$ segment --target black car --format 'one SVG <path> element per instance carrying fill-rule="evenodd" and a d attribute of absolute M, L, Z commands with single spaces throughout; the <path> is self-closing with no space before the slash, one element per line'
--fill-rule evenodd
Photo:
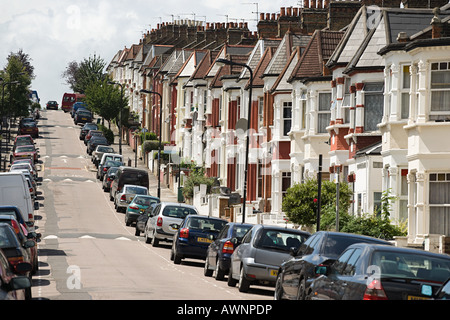
<path fill-rule="evenodd" d="M 110 145 L 107 140 L 106 137 L 102 136 L 93 136 L 89 141 L 87 145 L 87 152 L 90 156 L 92 153 L 98 145 Z"/>
<path fill-rule="evenodd" d="M 109 169 L 109 168 L 113 167 L 117 167 L 117 168 L 123 165 L 123 163 L 119 161 L 109 160 L 107 160 L 103 165 L 99 165 L 96 177 L 101 181 L 103 181 L 104 177 Z"/>
<path fill-rule="evenodd" d="M 307 293 L 307 297 L 313 299 L 342 300 L 418 300 L 429 299 L 429 296 L 423 293 L 423 284 L 429 285 L 428 291 L 437 291 L 450 276 L 450 256 L 420 250 L 364 243 L 358 243 L 348 247 L 332 265 L 315 267 L 316 273 L 320 276 L 313 281 Z"/>
<path fill-rule="evenodd" d="M 135 234 L 136 236 L 140 236 L 140 232 L 144 232 L 145 228 L 146 225 L 150 215 L 151 215 L 153 210 L 155 209 L 158 204 L 159 203 L 153 203 L 145 210 L 144 214 L 139 215 L 139 216 L 136 221 L 135 230 Z"/>
<path fill-rule="evenodd" d="M 246 224 L 230 222 L 223 228 L 217 237 L 214 242 L 212 242 L 208 248 L 205 262 L 204 273 L 205 276 L 212 276 L 214 272 L 216 280 L 223 280 L 224 275 L 228 274 L 230 265 L 230 260 L 236 244 L 235 239 L 240 242 L 245 234 L 252 226 L 251 224 Z"/>
<path fill-rule="evenodd" d="M 110 188 L 112 181 L 115 177 L 116 173 L 119 168 L 120 167 L 110 167 L 104 176 L 102 183 L 102 189 L 106 192 L 107 192 L 111 189 Z"/>
<path fill-rule="evenodd" d="M 315 267 L 322 264 L 327 263 L 331 264 L 333 260 L 337 259 L 342 252 L 349 246 L 355 243 L 372 243 L 390 245 L 389 242 L 379 239 L 360 235 L 338 232 L 319 231 L 314 234 L 306 241 L 302 244 L 297 252 L 292 252 L 293 257 L 281 265 L 278 273 L 275 291 L 275 299 L 295 299 L 303 300 L 310 285 L 315 276 Z"/>
<path fill-rule="evenodd" d="M 86 123 L 85 123 L 80 132 L 79 139 L 84 141 L 85 137 L 90 130 L 98 130 L 98 128 L 97 124 L 90 122 Z"/>
<path fill-rule="evenodd" d="M 76 113 L 74 117 L 74 122 L 76 125 L 80 123 L 84 123 L 83 124 L 92 122 L 93 118 L 92 114 L 89 110 L 83 109 L 79 109 Z"/>
<path fill-rule="evenodd" d="M 226 224 L 228 221 L 218 218 L 195 215 L 187 215 L 179 227 L 177 232 L 174 237 L 170 257 L 174 262 L 176 264 L 180 264 L 182 259 L 188 258 L 195 259 L 206 259 L 206 255 L 207 249 L 211 242 L 216 238 L 218 234 Z"/>
<path fill-rule="evenodd" d="M 46 105 L 47 110 L 53 109 L 54 110 L 58 110 L 58 105 L 57 101 L 48 101 Z"/>

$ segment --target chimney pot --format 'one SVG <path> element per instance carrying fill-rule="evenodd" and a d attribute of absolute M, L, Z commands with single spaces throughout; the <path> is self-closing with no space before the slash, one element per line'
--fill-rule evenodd
<path fill-rule="evenodd" d="M 286 10 L 287 17 L 288 16 L 292 16 L 292 7 L 288 7 Z"/>
<path fill-rule="evenodd" d="M 264 13 L 260 13 L 260 20 L 264 20 L 264 18 L 265 14 Z"/>
<path fill-rule="evenodd" d="M 286 8 L 282 7 L 280 9 L 280 16 L 285 16 L 286 12 L 286 10 L 285 12 Z"/>

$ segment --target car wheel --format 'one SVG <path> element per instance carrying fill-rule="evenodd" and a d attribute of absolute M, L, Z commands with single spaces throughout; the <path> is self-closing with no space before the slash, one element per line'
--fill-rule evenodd
<path fill-rule="evenodd" d="M 283 292 L 281 282 L 281 278 L 279 273 L 278 275 L 275 286 L 274 296 L 274 300 L 282 300 L 283 298 Z"/>
<path fill-rule="evenodd" d="M 155 247 L 159 246 L 159 239 L 156 238 L 154 232 L 153 234 L 153 241 L 152 246 Z"/>
<path fill-rule="evenodd" d="M 131 225 L 131 221 L 130 223 L 129 218 L 128 220 L 126 216 L 125 218 L 125 222 L 126 226 L 130 226 Z"/>
<path fill-rule="evenodd" d="M 146 230 L 144 233 L 145 241 L 148 245 L 149 244 L 152 242 L 152 238 L 148 237 L 148 234 Z"/>
<path fill-rule="evenodd" d="M 225 273 L 223 269 L 219 267 L 221 266 L 220 265 L 219 261 L 216 261 L 215 275 L 215 279 L 220 281 L 223 280 L 224 280 Z"/>
<path fill-rule="evenodd" d="M 250 281 L 248 281 L 245 277 L 244 268 L 242 267 L 240 272 L 239 283 L 239 292 L 248 292 L 250 285 Z"/>
<path fill-rule="evenodd" d="M 211 277 L 213 274 L 213 270 L 209 269 L 209 264 L 208 260 L 209 262 L 208 256 L 205 261 L 204 268 L 204 276 Z"/>
<path fill-rule="evenodd" d="M 299 285 L 297 293 L 297 300 L 305 300 L 306 286 L 306 278 L 304 277 L 300 279 Z"/>
<path fill-rule="evenodd" d="M 230 265 L 230 267 L 228 276 L 228 280 L 227 283 L 229 287 L 235 287 L 237 283 L 237 282 L 232 276 L 232 270 Z"/>
<path fill-rule="evenodd" d="M 136 226 L 135 232 L 135 236 L 140 236 L 140 231 Z"/>
<path fill-rule="evenodd" d="M 174 256 L 173 258 L 174 264 L 181 264 L 182 257 L 175 252 L 174 251 Z"/>

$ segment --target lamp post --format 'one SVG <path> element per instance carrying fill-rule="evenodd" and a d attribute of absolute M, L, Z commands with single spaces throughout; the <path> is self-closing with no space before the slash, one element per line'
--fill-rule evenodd
<path fill-rule="evenodd" d="M 108 84 L 116 85 L 120 86 L 121 90 L 121 99 L 120 103 L 119 120 L 119 154 L 122 155 L 122 114 L 123 108 L 122 104 L 123 100 L 123 86 L 121 83 L 110 81 L 108 81 Z"/>
<path fill-rule="evenodd" d="M 249 135 L 251 124 L 251 111 L 252 95 L 253 73 L 252 69 L 246 64 L 235 62 L 225 59 L 216 59 L 216 63 L 224 65 L 234 65 L 243 67 L 247 69 L 250 73 L 250 77 L 249 94 L 247 123 L 246 138 L 245 161 L 244 174 L 243 197 L 242 219 L 242 223 L 245 223 L 246 210 L 247 190 L 247 183 L 248 167 L 249 149 L 249 145 L 250 135 Z"/>
<path fill-rule="evenodd" d="M 162 96 L 159 92 L 142 89 L 139 91 L 142 93 L 151 94 L 155 94 L 159 96 L 160 103 L 159 110 L 159 138 L 158 160 L 158 178 L 157 197 L 160 198 L 161 196 L 160 178 L 161 156 L 162 136 Z"/>

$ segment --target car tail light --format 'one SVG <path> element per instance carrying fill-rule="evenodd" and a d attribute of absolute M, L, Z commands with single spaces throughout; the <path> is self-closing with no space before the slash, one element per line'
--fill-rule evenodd
<path fill-rule="evenodd" d="M 103 170 L 105 172 L 109 169 L 106 167 L 104 167 Z"/>
<path fill-rule="evenodd" d="M 227 253 L 232 254 L 234 250 L 234 246 L 232 242 L 230 241 L 226 241 L 224 244 L 222 251 L 222 253 Z"/>
<path fill-rule="evenodd" d="M 120 199 L 122 201 L 126 201 L 126 196 L 127 195 L 123 194 Z"/>
<path fill-rule="evenodd" d="M 17 264 L 24 262 L 23 256 L 17 256 L 13 257 L 9 257 L 7 258 L 9 263 L 10 263 L 13 268 L 14 269 Z"/>
<path fill-rule="evenodd" d="M 163 223 L 163 221 L 162 217 L 158 217 L 157 221 L 157 225 L 158 227 L 162 227 Z"/>
<path fill-rule="evenodd" d="M 388 299 L 385 292 L 383 288 L 380 280 L 373 280 L 367 287 L 364 294 L 363 299 L 364 300 L 386 300 Z"/>
<path fill-rule="evenodd" d="M 180 230 L 180 238 L 188 238 L 189 236 L 189 230 L 188 228 L 184 228 Z"/>
<path fill-rule="evenodd" d="M 30 226 L 34 226 L 34 217 L 33 213 L 29 213 L 28 216 L 29 221 L 30 225 Z"/>
<path fill-rule="evenodd" d="M 20 231 L 20 230 L 19 226 L 15 220 L 11 220 L 11 224 L 17 235 L 19 233 Z"/>
<path fill-rule="evenodd" d="M 135 210 L 139 210 L 139 207 L 135 206 L 129 206 L 129 209 Z"/>

